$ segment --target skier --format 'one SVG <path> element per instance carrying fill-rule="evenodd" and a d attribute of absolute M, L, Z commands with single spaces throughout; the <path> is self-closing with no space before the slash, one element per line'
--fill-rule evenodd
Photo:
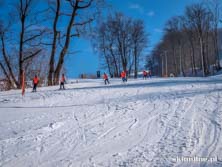
<path fill-rule="evenodd" d="M 33 91 L 31 92 L 36 92 L 37 86 L 39 82 L 39 80 L 36 74 L 35 77 L 33 79 Z"/>
<path fill-rule="evenodd" d="M 121 77 L 123 82 L 127 82 L 126 73 L 127 72 L 123 71 L 121 73 Z"/>
<path fill-rule="evenodd" d="M 105 84 L 106 86 L 107 82 L 109 85 L 109 81 L 108 76 L 105 72 L 103 76 Z"/>
<path fill-rule="evenodd" d="M 60 90 L 63 89 L 64 90 L 65 89 L 64 85 L 66 81 L 65 76 L 63 73 L 60 81 Z"/>
<path fill-rule="evenodd" d="M 151 73 L 151 70 L 149 70 L 148 75 L 150 79 L 152 75 Z"/>
<path fill-rule="evenodd" d="M 147 79 L 147 76 L 148 74 L 144 69 L 143 74 L 143 79 Z"/>

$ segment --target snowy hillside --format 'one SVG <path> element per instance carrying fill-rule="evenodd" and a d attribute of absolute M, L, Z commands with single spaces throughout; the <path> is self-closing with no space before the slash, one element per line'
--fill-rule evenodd
<path fill-rule="evenodd" d="M 16 90 L 0 93 L 0 166 L 7 167 L 66 167 L 70 166 L 77 167 L 81 166 L 86 167 L 105 167 L 128 166 L 132 167 L 149 166 L 165 167 L 178 166 L 186 167 L 195 166 L 213 166 L 222 167 L 222 136 L 221 132 L 222 120 L 222 76 L 217 76 L 208 78 L 179 78 L 140 80 L 131 80 L 126 84 L 122 84 L 120 80 L 111 80 L 111 85 L 105 86 L 102 80 L 87 80 L 83 82 L 66 85 L 67 90 L 59 91 L 57 87 L 52 87 L 40 88 L 37 93 L 31 93 L 31 89 L 27 90 L 25 97 L 21 97 L 21 91 Z M 193 161 L 186 160 L 189 158 L 196 157 Z M 196 161 L 203 161 L 200 163 Z"/>

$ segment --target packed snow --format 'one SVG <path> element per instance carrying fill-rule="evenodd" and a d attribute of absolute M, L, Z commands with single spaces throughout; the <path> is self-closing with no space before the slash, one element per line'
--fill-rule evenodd
<path fill-rule="evenodd" d="M 24 97 L 21 96 L 21 90 L 15 90 L 4 92 L 0 92 L 0 166 L 7 167 L 94 167 L 114 167 L 119 166 L 134 167 L 147 166 L 166 167 L 170 166 L 181 167 L 202 166 L 206 167 L 211 166 L 222 167 L 222 136 L 221 132 L 222 120 L 222 76 L 217 76 L 205 78 L 173 78 L 163 79 L 159 78 L 131 80 L 124 84 L 118 79 L 110 79 L 111 85 L 104 85 L 103 80 L 81 80 L 77 83 L 73 82 L 66 85 L 66 90 L 58 90 L 58 86 L 38 88 L 36 93 L 32 93 L 31 89 L 27 89 Z"/>

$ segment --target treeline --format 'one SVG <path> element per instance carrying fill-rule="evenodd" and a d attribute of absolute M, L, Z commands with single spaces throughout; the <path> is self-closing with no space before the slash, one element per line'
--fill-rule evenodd
<path fill-rule="evenodd" d="M 170 74 L 176 76 L 205 76 L 220 69 L 220 49 L 219 49 L 222 44 L 220 41 L 222 35 L 219 30 L 221 3 L 220 5 L 220 1 L 213 0 L 203 3 L 198 3 L 187 6 L 183 15 L 181 16 L 176 16 L 172 18 L 166 23 L 164 31 L 164 35 L 161 41 L 153 50 L 151 54 L 147 58 L 147 67 L 153 69 L 154 75 L 165 76 L 170 76 Z"/>
<path fill-rule="evenodd" d="M 95 20 L 104 4 L 103 0 L 47 0 L 43 1 L 33 0 L 15 0 L 12 2 L 5 1 L 0 4 L 2 8 L 7 8 L 7 10 L 0 19 L 0 75 L 0 79 L 4 77 L 10 87 L 21 88 L 22 82 L 22 75 L 24 71 L 27 79 L 36 74 L 47 81 L 49 85 L 53 85 L 58 84 L 60 75 L 64 68 L 64 61 L 68 54 L 74 54 L 73 51 L 77 50 L 76 46 L 69 47 L 74 39 L 85 35 L 89 28 L 90 23 Z"/>
<path fill-rule="evenodd" d="M 97 33 L 94 37 L 94 46 L 97 50 L 100 56 L 100 60 L 102 68 L 108 70 L 110 77 L 119 77 L 122 70 L 127 71 L 128 75 L 129 74 L 133 73 L 135 79 L 137 78 L 139 66 L 140 59 L 143 52 L 146 47 L 147 47 L 148 37 L 145 31 L 145 26 L 143 20 L 133 19 L 124 15 L 120 13 L 116 13 L 112 15 L 109 15 L 104 21 L 100 23 L 98 28 Z"/>

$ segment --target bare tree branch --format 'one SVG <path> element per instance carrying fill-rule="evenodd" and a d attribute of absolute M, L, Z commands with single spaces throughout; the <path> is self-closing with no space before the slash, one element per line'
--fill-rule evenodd
<path fill-rule="evenodd" d="M 91 5 L 93 1 L 94 0 L 90 0 L 87 4 L 83 6 L 79 6 L 78 4 L 77 8 L 80 9 L 84 9 L 90 7 L 88 6 L 92 6 Z M 76 1 L 78 2 L 79 0 Z"/>
<path fill-rule="evenodd" d="M 22 62 L 28 61 L 27 60 L 32 58 L 39 54 L 42 50 L 43 49 L 40 49 L 30 55 L 24 58 L 23 58 Z"/>
<path fill-rule="evenodd" d="M 37 38 L 38 37 L 42 36 L 43 35 L 45 31 L 41 31 L 40 34 L 35 35 L 29 38 L 24 40 L 23 43 L 25 43 L 33 40 Z"/>
<path fill-rule="evenodd" d="M 78 33 L 70 35 L 70 37 L 79 37 L 80 35 L 81 34 Z"/>
<path fill-rule="evenodd" d="M 74 23 L 73 26 L 83 26 L 83 25 L 91 23 L 94 19 L 91 18 L 83 22 L 79 23 Z"/>

